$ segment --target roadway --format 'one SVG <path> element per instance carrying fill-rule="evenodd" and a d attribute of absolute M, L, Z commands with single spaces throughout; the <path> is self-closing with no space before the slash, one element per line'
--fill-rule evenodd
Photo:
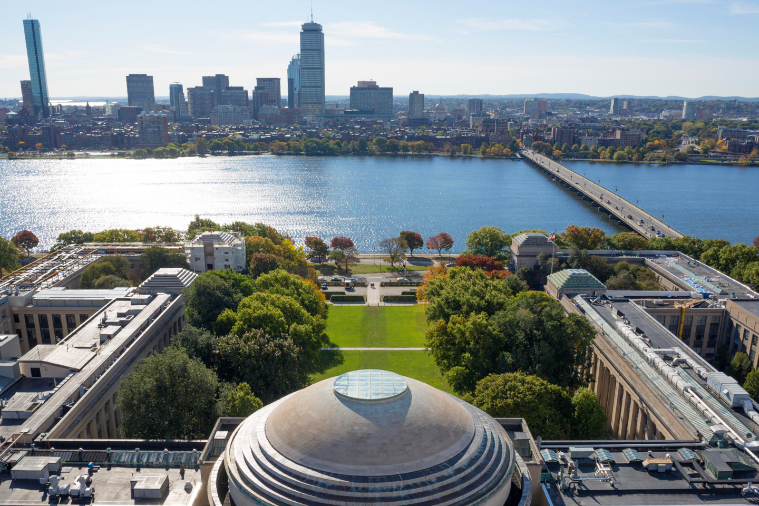
<path fill-rule="evenodd" d="M 524 149 L 520 154 L 525 158 L 552 175 L 552 177 L 559 180 L 599 206 L 602 210 L 615 217 L 631 229 L 646 238 L 655 237 L 660 234 L 666 237 L 683 237 L 683 235 L 659 219 L 611 191 L 564 166 L 550 159 L 531 150 Z"/>

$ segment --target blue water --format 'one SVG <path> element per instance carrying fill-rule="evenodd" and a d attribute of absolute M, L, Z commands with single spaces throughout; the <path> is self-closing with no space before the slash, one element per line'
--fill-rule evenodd
<path fill-rule="evenodd" d="M 624 229 L 536 170 L 522 161 L 432 158 L 348 157 L 280 157 L 268 156 L 218 157 L 157 160 L 78 159 L 71 161 L 0 161 L 0 235 L 7 238 L 25 227 L 37 233 L 43 247 L 51 245 L 58 233 L 75 228 L 94 231 L 110 228 L 138 228 L 161 225 L 184 229 L 196 213 L 222 223 L 234 221 L 264 222 L 290 234 L 300 245 L 307 234 L 329 238 L 340 234 L 352 238 L 361 252 L 369 252 L 383 239 L 410 228 L 425 237 L 448 231 L 455 240 L 454 252 L 463 250 L 467 233 L 484 225 L 494 225 L 510 233 L 527 227 L 562 231 L 569 224 L 600 227 L 612 234 Z M 757 235 L 757 199 L 749 193 L 759 187 L 759 171 L 718 167 L 706 169 L 722 173 L 715 185 L 700 180 L 703 166 L 674 166 L 659 173 L 655 191 L 641 196 L 641 207 L 662 214 L 679 230 L 690 233 L 694 226 L 699 235 L 747 241 Z M 630 165 L 612 166 L 585 164 L 588 171 L 596 170 L 611 182 L 633 188 L 643 172 Z M 712 194 L 717 185 L 733 197 L 725 198 L 722 191 Z M 708 221 L 703 219 L 706 212 L 712 215 Z"/>

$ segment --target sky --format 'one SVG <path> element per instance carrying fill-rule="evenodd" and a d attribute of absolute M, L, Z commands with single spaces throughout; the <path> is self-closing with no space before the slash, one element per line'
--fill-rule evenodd
<path fill-rule="evenodd" d="M 487 95 L 557 93 L 580 93 L 597 96 L 639 95 L 700 97 L 705 95 L 759 97 L 759 57 L 756 50 L 759 34 L 759 0 L 722 1 L 716 0 L 555 0 L 529 1 L 493 0 L 382 1 L 377 2 L 313 0 L 314 20 L 325 27 L 326 95 L 347 95 L 356 81 L 371 79 L 401 95 L 417 90 L 428 95 Z M 29 79 L 22 21 L 28 13 L 40 21 L 50 97 L 126 97 L 126 74 L 145 73 L 154 76 L 155 96 L 168 96 L 169 83 L 180 82 L 186 87 L 201 85 L 201 76 L 222 73 L 230 76 L 230 84 L 252 90 L 256 77 L 280 77 L 286 94 L 286 68 L 292 56 L 299 52 L 299 25 L 308 20 L 311 4 L 308 0 L 268 2 L 149 1 L 111 2 L 78 1 L 4 1 L 0 18 L 0 98 L 21 97 L 19 81 Z"/>

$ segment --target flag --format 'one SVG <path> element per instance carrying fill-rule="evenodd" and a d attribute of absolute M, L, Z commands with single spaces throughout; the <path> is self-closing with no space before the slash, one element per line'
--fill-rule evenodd
<path fill-rule="evenodd" d="M 551 243 L 552 242 L 553 242 L 555 238 L 555 234 L 550 234 L 552 235 L 548 238 L 547 242 Z"/>

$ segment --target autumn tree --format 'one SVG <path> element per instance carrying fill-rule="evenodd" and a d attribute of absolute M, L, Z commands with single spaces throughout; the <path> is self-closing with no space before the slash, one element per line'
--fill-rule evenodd
<path fill-rule="evenodd" d="M 573 245 L 582 250 L 592 250 L 601 249 L 605 240 L 605 232 L 599 228 L 593 227 L 579 227 L 575 225 L 569 225 L 564 233 L 560 233 L 562 242 Z"/>
<path fill-rule="evenodd" d="M 334 249 L 339 249 L 337 250 L 345 251 L 349 249 L 355 248 L 353 241 L 349 238 L 341 236 L 339 237 L 334 237 L 331 241 L 330 247 Z"/>
<path fill-rule="evenodd" d="M 490 257 L 486 257 L 478 255 L 460 255 L 456 261 L 456 267 L 467 267 L 473 269 L 481 269 L 487 272 L 498 271 L 503 270 L 503 263 Z"/>
<path fill-rule="evenodd" d="M 308 250 L 307 257 L 308 259 L 317 258 L 322 259 L 326 258 L 329 253 L 329 249 L 327 245 L 324 240 L 319 237 L 310 236 L 305 238 L 305 245 Z"/>
<path fill-rule="evenodd" d="M 34 233 L 28 230 L 22 230 L 15 235 L 11 240 L 14 245 L 21 250 L 25 251 L 27 258 L 30 256 L 30 251 L 34 248 L 39 244 L 39 240 Z"/>
<path fill-rule="evenodd" d="M 430 237 L 426 243 L 426 248 L 430 250 L 434 250 L 438 251 L 439 256 L 442 256 L 442 250 L 450 251 L 453 246 L 454 242 L 451 236 L 447 233 L 440 233 L 440 234 Z"/>
<path fill-rule="evenodd" d="M 403 239 L 410 252 L 411 256 L 413 256 L 413 251 L 420 248 L 425 244 L 422 237 L 419 233 L 410 231 L 402 231 L 400 234 L 400 238 Z"/>

